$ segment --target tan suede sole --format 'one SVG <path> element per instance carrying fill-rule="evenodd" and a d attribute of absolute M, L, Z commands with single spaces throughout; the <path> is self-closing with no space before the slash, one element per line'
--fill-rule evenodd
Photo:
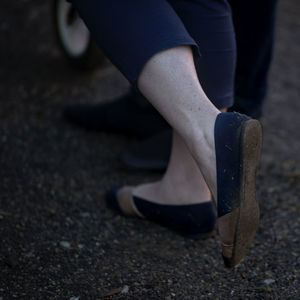
<path fill-rule="evenodd" d="M 241 131 L 241 166 L 242 170 L 240 180 L 241 184 L 240 195 L 240 206 L 232 212 L 221 217 L 218 221 L 226 228 L 223 237 L 221 234 L 222 246 L 222 251 L 224 262 L 227 267 L 234 267 L 241 261 L 250 247 L 259 224 L 259 206 L 256 197 L 256 185 L 255 181 L 256 177 L 256 171 L 259 163 L 262 143 L 262 131 L 260 123 L 256 120 L 248 120 L 243 125 Z"/>
<path fill-rule="evenodd" d="M 132 193 L 133 187 L 129 186 L 124 186 L 118 191 L 117 196 L 117 200 L 120 208 L 122 212 L 126 215 L 130 216 L 134 216 L 142 218 L 144 218 L 144 216 L 140 213 L 136 207 L 132 198 Z"/>

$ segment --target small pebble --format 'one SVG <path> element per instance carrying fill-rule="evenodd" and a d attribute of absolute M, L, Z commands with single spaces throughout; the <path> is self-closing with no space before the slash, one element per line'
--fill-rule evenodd
<path fill-rule="evenodd" d="M 61 247 L 66 248 L 70 248 L 71 246 L 69 242 L 65 241 L 61 241 L 59 244 Z"/>
<path fill-rule="evenodd" d="M 0 216 L 0 220 L 4 218 L 1 214 Z"/>
<path fill-rule="evenodd" d="M 33 252 L 30 251 L 30 252 L 25 253 L 24 256 L 28 258 L 34 257 L 33 256 Z"/>
<path fill-rule="evenodd" d="M 124 294 L 128 293 L 129 289 L 129 286 L 125 285 L 121 291 L 121 292 L 119 293 Z"/>
<path fill-rule="evenodd" d="M 81 249 L 85 248 L 84 247 L 84 245 L 82 244 L 78 244 L 78 248 Z"/>
<path fill-rule="evenodd" d="M 265 279 L 263 282 L 267 285 L 269 285 L 275 282 L 275 280 L 273 279 Z"/>
<path fill-rule="evenodd" d="M 80 215 L 81 217 L 86 218 L 90 217 L 90 213 L 88 212 L 82 212 Z"/>
<path fill-rule="evenodd" d="M 79 297 L 72 297 L 68 300 L 79 300 L 81 298 Z"/>

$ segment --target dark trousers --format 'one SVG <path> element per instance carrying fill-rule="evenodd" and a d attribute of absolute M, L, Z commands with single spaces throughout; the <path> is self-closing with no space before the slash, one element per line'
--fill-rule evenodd
<path fill-rule="evenodd" d="M 209 99 L 219 108 L 229 107 L 233 105 L 234 83 L 234 76 L 236 57 L 236 46 L 230 4 L 225 0 L 91 0 L 72 0 L 73 4 L 91 32 L 93 37 L 108 57 L 134 86 L 143 67 L 148 60 L 159 51 L 182 45 L 190 45 L 193 49 L 198 76 L 202 86 Z"/>
<path fill-rule="evenodd" d="M 232 110 L 241 112 L 256 118 L 261 117 L 262 111 L 266 96 L 268 86 L 267 82 L 273 51 L 275 22 L 276 14 L 277 0 L 228 0 L 232 8 L 233 20 L 236 34 L 237 50 L 237 61 L 235 81 L 235 100 Z"/>
<path fill-rule="evenodd" d="M 236 39 L 237 49 L 237 58 L 234 85 L 235 85 L 234 96 L 234 105 L 229 109 L 232 111 L 237 111 L 248 115 L 254 118 L 259 118 L 262 116 L 263 108 L 266 98 L 268 87 L 268 76 L 272 59 L 274 44 L 275 27 L 276 19 L 277 0 L 228 0 L 231 7 Z"/>
<path fill-rule="evenodd" d="M 200 82 L 208 96 L 218 108 L 229 107 L 233 105 L 232 110 L 240 111 L 254 117 L 260 118 L 267 90 L 267 80 L 273 51 L 274 37 L 274 28 L 277 0 L 228 0 L 232 10 L 232 16 L 226 0 L 217 0 L 150 0 L 101 0 L 72 0 L 73 3 L 88 26 L 99 45 L 113 62 L 134 86 L 141 70 L 146 61 L 157 52 L 164 49 L 180 45 L 190 45 L 194 47 L 196 66 Z M 234 28 L 236 36 L 236 47 L 231 21 L 233 17 Z M 235 67 L 235 54 L 237 45 L 237 63 Z"/>

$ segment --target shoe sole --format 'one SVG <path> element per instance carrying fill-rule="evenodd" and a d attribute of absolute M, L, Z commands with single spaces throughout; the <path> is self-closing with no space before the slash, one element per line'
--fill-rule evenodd
<path fill-rule="evenodd" d="M 241 184 L 240 195 L 240 203 L 234 234 L 233 232 L 234 238 L 232 253 L 232 257 L 227 257 L 223 256 L 225 266 L 230 267 L 236 266 L 242 259 L 245 255 L 247 251 L 251 246 L 252 241 L 259 225 L 259 205 L 256 199 L 256 171 L 259 164 L 262 142 L 262 129 L 260 123 L 256 120 L 249 120 L 242 124 L 240 136 L 241 146 L 240 144 L 241 154 L 240 161 L 241 171 L 240 180 Z"/>

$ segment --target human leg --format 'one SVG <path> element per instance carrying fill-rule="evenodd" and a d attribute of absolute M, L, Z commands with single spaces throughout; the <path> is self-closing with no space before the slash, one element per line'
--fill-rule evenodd
<path fill-rule="evenodd" d="M 126 213 L 147 216 L 154 220 L 157 213 L 162 222 L 169 218 L 165 208 L 161 210 L 161 205 L 168 205 L 169 213 L 175 213 L 179 219 L 180 229 L 186 233 L 196 233 L 195 228 L 200 234 L 204 228 L 211 230 L 211 226 L 207 227 L 207 220 L 198 212 L 204 209 L 204 215 L 209 215 L 214 218 L 214 212 L 211 204 L 211 194 L 198 166 L 180 135 L 174 130 L 173 144 L 171 158 L 166 173 L 160 181 L 141 185 L 130 189 L 126 187 L 119 191 L 119 204 Z M 147 62 L 138 79 L 138 87 L 144 94 L 149 93 L 146 97 L 150 97 L 154 105 L 159 111 L 164 113 L 169 122 L 175 127 L 186 135 L 191 127 L 190 121 L 196 120 L 199 116 L 198 109 L 204 109 L 202 115 L 206 116 L 212 111 L 215 117 L 219 112 L 207 98 L 200 85 L 195 69 L 192 50 L 185 46 L 179 46 L 157 53 Z M 179 215 L 172 210 L 180 211 L 188 209 L 194 212 L 196 210 L 198 214 L 198 223 L 194 223 L 196 218 L 185 220 L 184 216 Z M 151 202 L 151 207 L 140 204 L 144 198 Z M 203 135 L 213 134 L 213 128 L 209 128 L 210 133 L 203 131 Z M 181 90 L 173 89 L 181 81 Z M 206 128 L 205 120 L 199 127 Z M 186 103 L 190 103 L 190 108 L 186 110 Z M 204 221 L 199 228 L 199 221 Z M 208 225 L 215 223 L 210 220 Z M 197 138 L 202 138 L 201 133 Z M 194 126 L 195 131 L 199 130 Z M 206 213 L 208 208 L 210 213 Z M 213 120 L 211 126 L 214 126 Z M 164 95 L 163 99 L 159 98 Z"/>
<path fill-rule="evenodd" d="M 230 12 L 226 3 L 220 0 L 218 4 L 209 4 L 205 10 L 198 4 L 202 1 L 193 1 L 171 0 L 170 4 L 176 12 L 189 32 L 196 41 L 200 49 L 202 55 L 200 60 L 196 55 L 198 76 L 205 91 L 211 101 L 219 108 L 228 107 L 232 105 L 232 88 L 229 83 L 233 74 L 234 68 L 232 62 L 235 56 L 235 48 L 231 24 Z M 141 107 L 136 102 L 137 94 L 132 93 L 126 96 L 126 104 L 124 109 L 125 101 L 118 100 L 114 103 L 105 105 L 97 105 L 72 107 L 66 111 L 65 116 L 72 122 L 88 128 L 106 130 L 142 136 L 142 134 L 155 133 L 160 127 L 162 131 L 168 127 L 155 117 L 155 110 Z M 167 161 L 170 143 L 164 142 L 166 145 L 162 150 L 166 149 L 162 155 L 157 155 L 149 153 L 148 149 L 154 149 L 151 139 L 145 143 L 144 147 L 137 149 L 137 154 L 135 149 L 125 153 L 122 159 L 126 164 L 139 168 L 164 169 Z M 153 140 L 156 141 L 161 141 L 162 137 L 168 135 L 166 141 L 170 141 L 171 132 L 162 134 Z M 223 69 L 220 71 L 210 67 L 213 61 L 217 67 Z M 140 114 L 142 117 L 139 123 L 142 126 L 130 126 L 137 124 Z M 220 74 L 229 79 L 225 81 L 220 78 Z M 207 12 L 213 12 L 214 15 L 206 17 Z M 158 126 L 148 125 L 151 119 L 151 124 L 155 123 Z M 228 32 L 224 34 L 222 31 L 225 28 Z M 130 120 L 126 123 L 126 115 Z M 206 28 L 210 28 L 208 34 Z M 129 105 L 131 101 L 133 105 Z"/>
<path fill-rule="evenodd" d="M 226 265 L 231 267 L 237 264 L 245 254 L 250 245 L 258 225 L 259 209 L 255 197 L 255 173 L 259 158 L 261 143 L 261 130 L 258 122 L 238 114 L 221 114 L 209 102 L 198 81 L 192 60 L 192 51 L 188 46 L 174 48 L 158 53 L 147 62 L 139 78 L 138 83 L 139 88 L 168 121 L 180 134 L 204 176 L 205 180 L 218 204 L 219 227 L 223 248 L 223 254 Z M 162 101 L 157 101 L 157 91 L 163 92 L 159 95 L 165 95 Z M 140 200 L 132 200 L 139 209 Z M 176 86 L 183 83 L 182 89 L 178 90 Z M 182 99 L 187 100 L 189 105 L 185 105 Z M 166 108 L 172 106 L 173 112 Z"/>
<path fill-rule="evenodd" d="M 233 114 L 219 116 L 219 110 L 211 103 L 200 85 L 194 65 L 193 54 L 191 48 L 187 46 L 169 45 L 168 50 L 161 49 L 150 57 L 143 66 L 141 71 L 135 73 L 140 75 L 136 77 L 139 89 L 160 112 L 183 139 L 189 150 L 192 154 L 206 180 L 215 199 L 221 200 L 227 197 L 230 192 L 225 195 L 222 194 L 217 196 L 217 184 L 219 189 L 220 182 L 217 183 L 216 177 L 222 170 L 217 171 L 215 167 L 216 163 L 221 161 L 221 168 L 223 163 L 221 154 L 216 156 L 215 149 L 215 135 L 217 139 L 216 143 L 224 146 L 219 138 L 221 129 L 216 130 L 215 124 L 222 124 L 232 138 L 241 130 L 241 134 L 238 134 L 237 139 L 243 141 L 241 145 L 241 150 L 237 149 L 230 149 L 236 153 L 230 155 L 234 157 L 239 157 L 237 161 L 237 165 L 231 166 L 229 170 L 236 172 L 241 179 L 239 172 L 239 165 L 250 159 L 243 154 L 243 148 L 250 146 L 251 138 L 249 141 L 247 133 L 248 128 L 251 124 L 246 117 Z M 112 53 L 115 62 L 123 71 L 126 75 L 126 65 L 122 59 Z M 247 248 L 251 238 L 246 231 L 241 232 L 247 241 Z M 244 197 L 237 197 L 237 204 L 234 208 L 240 209 L 241 201 Z M 233 130 L 229 130 L 231 120 L 237 127 Z M 223 233 L 224 227 L 229 226 L 220 221 L 220 228 Z M 131 73 L 127 73 L 128 78 L 135 82 L 135 78 Z M 238 225 L 237 229 L 229 233 L 233 234 L 233 241 L 236 232 L 240 233 Z M 245 177 L 237 187 L 241 189 L 244 184 Z M 126 50 L 127 58 L 132 58 L 130 53 Z M 183 45 L 193 45 L 193 43 L 184 43 L 180 41 Z M 101 36 L 102 43 L 108 43 L 111 41 L 104 41 Z M 239 249 L 234 242 L 233 248 Z M 87 12 L 86 16 L 94 17 Z M 109 53 L 110 45 L 106 48 Z M 231 211 L 225 213 L 230 216 Z M 234 224 L 238 224 L 237 220 L 234 220 Z M 251 180 L 253 181 L 253 174 L 251 174 Z M 238 262 L 234 257 L 233 262 Z M 250 199 L 251 203 L 256 199 Z M 229 184 L 232 190 L 233 186 Z M 116 34 L 116 30 L 112 33 Z"/>
<path fill-rule="evenodd" d="M 193 107 L 198 101 L 197 94 L 201 93 L 201 99 L 205 99 L 205 104 L 198 103 L 199 107 L 205 110 L 203 115 L 209 119 L 206 112 L 208 108 L 213 111 L 215 116 L 218 112 L 207 98 L 200 85 L 195 71 L 192 50 L 189 48 L 182 47 L 174 48 L 177 44 L 195 44 L 192 38 L 190 38 L 180 20 L 171 8 L 167 3 L 162 7 L 162 1 L 158 1 L 155 8 L 155 16 L 160 9 L 169 11 L 162 16 L 169 18 L 162 27 L 160 23 L 159 29 L 164 28 L 166 31 L 160 34 L 158 42 L 154 47 L 158 47 L 162 50 L 166 47 L 174 47 L 165 55 L 166 51 L 161 51 L 163 55 L 156 56 L 155 61 L 159 60 L 158 64 L 154 69 L 163 64 L 162 70 L 166 70 L 164 76 L 168 76 L 171 72 L 175 77 L 176 73 L 180 69 L 180 77 L 174 78 L 175 81 L 182 80 L 182 76 L 186 78 L 193 77 L 193 80 L 188 79 L 182 86 L 187 86 L 188 82 L 194 83 L 189 89 L 193 88 L 195 91 Z M 99 2 L 90 0 L 87 6 L 78 1 L 74 0 L 74 3 L 92 31 L 99 39 L 99 43 L 110 50 L 114 43 L 111 39 L 111 35 L 121 34 L 113 27 L 108 33 L 98 32 L 98 26 L 95 26 L 95 19 L 103 21 L 101 29 L 108 26 L 104 19 L 110 14 L 115 13 L 114 8 L 121 9 L 123 8 L 118 6 L 113 7 L 117 2 L 101 4 Z M 111 54 L 113 60 L 118 65 L 122 65 L 121 68 L 130 80 L 134 82 L 137 75 L 136 69 L 128 71 L 123 64 L 124 58 L 113 50 Z M 147 78 L 148 75 L 152 76 L 152 72 L 146 72 L 141 81 L 142 89 L 153 89 L 147 83 L 148 80 L 152 81 L 155 80 L 158 85 L 160 80 L 157 76 L 162 72 L 157 69 L 158 73 L 152 78 Z M 156 104 L 162 103 L 171 99 L 171 91 L 175 95 L 180 91 L 176 92 L 172 88 L 173 83 L 170 83 L 169 90 L 164 92 L 170 93 L 166 99 L 160 99 L 162 95 L 158 94 L 154 95 L 153 99 L 159 99 Z M 135 10 L 143 8 L 139 2 L 135 1 L 130 1 L 126 6 L 126 10 Z M 131 66 L 135 60 L 135 58 L 143 49 L 134 49 L 136 55 L 130 54 Z M 154 25 L 155 19 L 140 25 L 147 29 L 151 24 L 151 30 Z M 128 48 L 128 43 L 123 42 L 120 48 L 124 50 L 125 55 L 130 52 Z M 126 26 L 131 27 L 132 19 L 138 18 L 135 14 L 134 17 L 125 16 L 127 21 Z M 167 113 L 171 112 L 170 107 L 171 102 L 158 109 L 165 109 Z M 152 10 L 154 5 L 142 1 L 147 8 L 146 12 L 149 13 L 149 6 Z M 144 42 L 145 37 L 138 32 L 138 37 Z M 213 134 L 213 120 L 210 125 L 210 134 Z M 94 13 L 102 9 L 100 17 Z M 173 116 L 177 118 L 180 111 L 179 109 Z M 143 56 L 148 57 L 151 54 L 142 52 Z M 145 18 L 140 17 L 142 24 Z M 137 48 L 141 47 L 140 43 L 137 43 Z M 153 54 L 158 50 L 152 49 Z M 192 67 L 190 71 L 186 66 Z M 130 35 L 128 39 L 133 39 Z M 189 120 L 195 119 L 194 116 Z M 150 40 L 149 45 L 152 40 L 152 36 Z M 181 74 L 186 71 L 185 75 Z M 147 58 L 143 59 L 147 62 Z M 180 59 L 177 59 L 178 54 Z M 182 97 L 184 100 L 184 93 Z M 186 127 L 179 125 L 183 128 Z"/>
<path fill-rule="evenodd" d="M 169 163 L 166 171 L 162 179 L 156 182 L 139 185 L 133 190 L 133 194 L 140 197 L 154 202 L 173 205 L 192 204 L 211 201 L 211 196 L 210 192 L 198 166 L 190 154 L 190 153 L 181 137 L 174 131 L 173 133 L 172 150 Z M 183 187 L 189 187 L 187 188 L 181 188 Z"/>
<path fill-rule="evenodd" d="M 173 135 L 172 150 L 168 167 L 163 177 L 159 181 L 139 185 L 134 187 L 127 186 L 111 190 L 108 194 L 107 198 L 109 205 L 123 213 L 149 219 L 149 220 L 157 222 L 169 228 L 190 236 L 196 238 L 203 238 L 208 237 L 214 232 L 216 219 L 216 209 L 211 197 L 211 194 L 198 166 L 186 146 L 182 138 L 173 130 Z"/>
<path fill-rule="evenodd" d="M 235 84 L 236 88 L 234 105 L 230 110 L 244 113 L 255 118 L 260 118 L 262 111 L 262 107 L 266 97 L 267 85 L 267 78 L 273 51 L 275 19 L 277 0 L 257 1 L 242 1 L 229 0 L 232 10 L 238 50 Z M 160 131 L 164 130 L 165 132 L 146 140 L 123 154 L 122 158 L 123 164 L 139 169 L 164 170 L 167 164 L 171 145 L 170 141 L 171 131 L 166 133 L 167 125 L 161 121 L 156 111 L 149 105 L 145 107 L 139 106 L 137 100 L 140 96 L 133 91 L 126 96 L 126 113 L 124 109 L 123 100 L 103 105 L 81 105 L 68 108 L 65 115 L 69 121 L 89 129 L 120 132 L 145 138 Z M 209 49 L 207 41 L 203 44 L 203 36 L 199 36 L 198 28 L 204 28 L 208 26 L 192 26 L 195 24 L 180 6 L 180 1 L 172 1 L 172 5 L 180 15 L 191 33 L 196 31 L 198 38 L 194 38 L 201 47 L 201 52 L 206 53 L 204 47 Z M 157 141 L 161 147 L 161 153 L 154 151 L 157 147 Z M 140 120 L 141 126 L 136 126 L 139 115 L 144 115 Z M 207 55 L 201 57 L 202 65 L 207 59 Z M 251 16 L 255 14 L 255 21 Z M 163 137 L 166 142 L 161 142 Z M 197 13 L 195 9 L 190 9 Z"/>
<path fill-rule="evenodd" d="M 93 0 L 82 1 L 78 0 L 72 0 L 72 3 L 87 26 L 95 40 L 114 65 L 115 65 L 135 87 L 140 72 L 146 61 L 152 56 L 159 51 L 180 45 L 191 45 L 196 48 L 197 44 L 188 33 L 179 18 L 166 0 L 155 0 L 151 1 L 143 0 L 139 1 L 135 0 L 124 1 L 116 0 L 105 0 L 101 1 Z"/>
<path fill-rule="evenodd" d="M 229 110 L 240 112 L 255 118 L 260 118 L 262 114 L 268 88 L 267 79 L 270 68 L 274 44 L 275 17 L 276 17 L 277 0 L 257 1 L 248 0 L 244 1 L 234 0 L 229 0 L 233 14 L 233 20 L 236 34 L 237 48 L 237 65 L 235 77 L 235 89 L 234 104 Z M 142 142 L 139 146 L 125 153 L 123 159 L 125 164 L 139 168 L 154 168 L 157 164 L 151 164 L 151 161 L 156 162 L 155 157 L 159 158 L 157 166 L 161 169 L 165 166 L 161 162 L 166 156 L 155 154 L 154 158 L 142 149 L 152 148 L 156 143 L 156 138 L 153 137 Z M 168 152 L 169 139 L 165 137 L 165 142 L 162 151 L 167 154 Z M 192 23 L 188 28 L 190 33 L 193 28 L 193 23 L 189 17 L 186 22 Z M 203 45 L 203 38 L 200 39 L 194 38 L 202 47 Z M 158 141 L 163 136 L 168 136 L 164 133 L 156 136 Z M 200 48 L 201 53 L 205 53 L 204 49 Z M 174 7 L 178 2 L 177 0 L 173 6 Z M 179 13 L 183 10 L 177 9 Z M 166 166 L 168 159 L 165 159 Z M 207 47 L 207 42 L 203 46 Z M 255 18 L 251 17 L 255 14 Z"/>

